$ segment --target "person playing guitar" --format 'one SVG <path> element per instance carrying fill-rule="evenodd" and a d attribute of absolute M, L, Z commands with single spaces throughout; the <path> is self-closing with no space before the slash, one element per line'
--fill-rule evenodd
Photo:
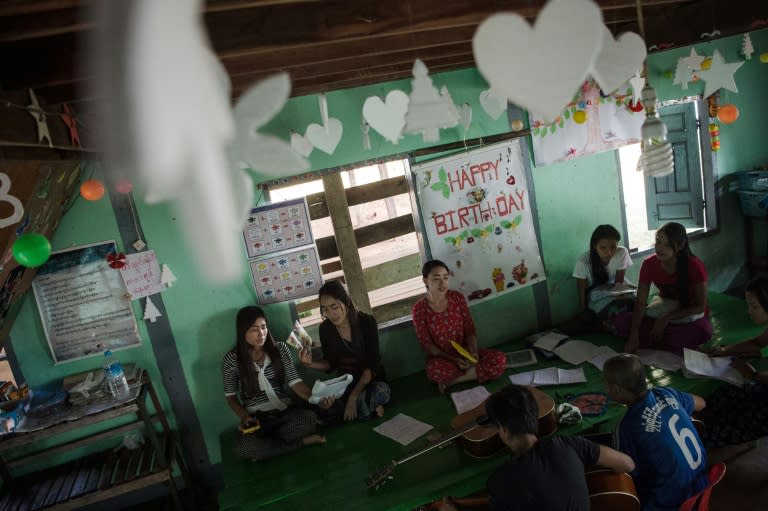
<path fill-rule="evenodd" d="M 500 439 L 511 452 L 511 459 L 497 469 L 487 481 L 490 510 L 534 509 L 545 511 L 588 511 L 590 507 L 590 497 L 585 476 L 585 466 L 597 464 L 617 472 L 631 472 L 636 466 L 630 457 L 609 447 L 599 445 L 581 437 L 558 435 L 540 439 L 538 435 L 539 420 L 537 403 L 530 390 L 522 386 L 508 385 L 491 396 L 486 402 L 486 408 L 490 422 L 498 427 Z M 457 508 L 450 499 L 444 499 L 437 507 L 443 511 L 453 511 Z M 558 490 L 553 490 L 552 481 L 557 481 Z"/>

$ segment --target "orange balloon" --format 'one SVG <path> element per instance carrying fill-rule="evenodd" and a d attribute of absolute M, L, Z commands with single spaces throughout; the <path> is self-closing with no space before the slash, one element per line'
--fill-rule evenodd
<path fill-rule="evenodd" d="M 102 182 L 96 179 L 92 179 L 86 181 L 81 184 L 80 191 L 82 197 L 87 200 L 92 201 L 96 201 L 102 198 L 105 192 L 104 186 Z"/>
<path fill-rule="evenodd" d="M 739 110 L 735 105 L 731 104 L 720 105 L 718 112 L 717 117 L 722 123 L 726 124 L 730 124 L 734 122 L 738 119 L 739 115 Z"/>

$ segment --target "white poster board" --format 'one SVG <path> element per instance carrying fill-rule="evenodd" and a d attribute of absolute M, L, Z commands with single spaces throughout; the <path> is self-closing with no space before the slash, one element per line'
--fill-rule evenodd
<path fill-rule="evenodd" d="M 141 345 L 134 314 L 119 271 L 110 267 L 105 259 L 117 251 L 114 240 L 57 252 L 39 269 L 33 283 L 33 290 L 44 329 L 55 364 L 98 354 L 107 349 L 114 350 Z"/>
<path fill-rule="evenodd" d="M 416 194 L 420 208 L 426 236 L 433 258 L 442 260 L 448 265 L 453 275 L 451 287 L 465 295 L 471 304 L 528 286 L 546 279 L 541 259 L 531 212 L 526 179 L 520 146 L 520 138 L 458 155 L 413 166 Z"/>

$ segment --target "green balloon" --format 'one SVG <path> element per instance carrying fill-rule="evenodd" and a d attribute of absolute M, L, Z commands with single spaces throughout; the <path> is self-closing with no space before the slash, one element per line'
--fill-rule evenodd
<path fill-rule="evenodd" d="M 22 266 L 32 268 L 37 267 L 45 263 L 49 258 L 51 254 L 51 246 L 49 240 L 41 234 L 37 233 L 29 233 L 23 235 L 16 240 L 12 247 L 13 258 Z"/>

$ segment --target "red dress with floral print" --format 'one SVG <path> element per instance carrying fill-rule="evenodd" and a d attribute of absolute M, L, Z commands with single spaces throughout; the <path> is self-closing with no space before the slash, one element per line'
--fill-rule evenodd
<path fill-rule="evenodd" d="M 429 305 L 426 298 L 422 298 L 414 305 L 412 313 L 417 339 L 429 355 L 428 347 L 431 342 L 446 353 L 460 356 L 451 344 L 452 340 L 468 349 L 466 339 L 477 333 L 466 300 L 462 294 L 456 291 L 448 290 L 446 296 L 449 303 L 443 312 L 435 312 Z M 506 358 L 504 353 L 496 350 L 480 349 L 478 356 L 479 360 L 476 369 L 479 382 L 495 379 L 503 374 L 506 368 Z M 453 362 L 441 357 L 431 357 L 427 358 L 426 373 L 429 380 L 439 383 L 448 383 L 465 373 Z"/>

